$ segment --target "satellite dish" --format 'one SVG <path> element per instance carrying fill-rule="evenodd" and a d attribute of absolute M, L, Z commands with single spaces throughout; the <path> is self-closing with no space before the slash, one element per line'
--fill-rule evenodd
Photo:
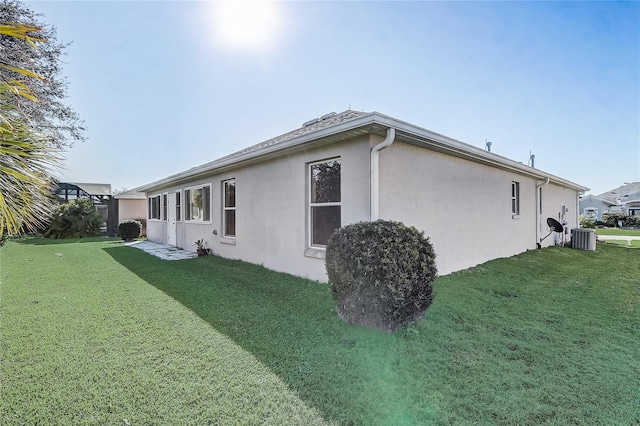
<path fill-rule="evenodd" d="M 563 225 L 553 218 L 548 218 L 546 221 L 550 229 L 553 229 L 554 232 L 562 232 L 564 229 Z"/>
<path fill-rule="evenodd" d="M 554 232 L 562 232 L 564 229 L 563 225 L 553 218 L 547 218 L 546 222 L 549 228 L 549 233 L 538 242 L 537 247 L 541 249 L 541 245 L 540 243 Z"/>

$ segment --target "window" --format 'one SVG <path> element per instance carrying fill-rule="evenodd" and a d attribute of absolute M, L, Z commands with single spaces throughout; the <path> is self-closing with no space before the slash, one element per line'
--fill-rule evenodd
<path fill-rule="evenodd" d="M 181 221 L 181 192 L 176 190 L 175 195 L 175 203 L 176 211 L 175 218 L 176 216 L 176 221 Z"/>
<path fill-rule="evenodd" d="M 160 195 L 158 195 L 153 197 L 149 197 L 148 202 L 148 215 L 149 219 L 160 219 Z"/>
<path fill-rule="evenodd" d="M 339 158 L 331 160 L 309 164 L 309 171 L 310 194 L 309 207 L 310 233 L 310 242 L 311 246 L 316 246 L 325 247 L 332 233 L 341 226 L 341 167 Z"/>
<path fill-rule="evenodd" d="M 519 182 L 517 182 L 513 181 L 511 187 L 512 187 L 511 192 L 511 200 L 512 212 L 513 216 L 518 216 L 520 213 L 520 205 L 519 186 Z"/>
<path fill-rule="evenodd" d="M 210 197 L 211 187 L 209 185 L 201 187 L 192 188 L 185 190 L 185 200 L 186 204 L 185 219 L 187 221 L 197 221 L 206 222 L 210 221 Z"/>
<path fill-rule="evenodd" d="M 236 234 L 236 193 L 235 180 L 228 180 L 223 182 L 223 224 L 224 236 L 235 238 Z"/>
<path fill-rule="evenodd" d="M 167 195 L 166 193 L 162 195 L 162 220 L 166 221 L 167 219 L 168 198 L 168 193 Z"/>

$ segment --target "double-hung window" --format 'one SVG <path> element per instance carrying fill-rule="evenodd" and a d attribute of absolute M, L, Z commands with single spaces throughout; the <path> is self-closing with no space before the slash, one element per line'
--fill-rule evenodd
<path fill-rule="evenodd" d="M 156 195 L 158 196 L 149 197 L 148 200 L 148 218 L 151 219 L 161 219 L 160 212 L 160 195 Z"/>
<path fill-rule="evenodd" d="M 190 188 L 184 191 L 186 208 L 185 211 L 185 220 L 195 222 L 210 222 L 211 218 L 211 185 L 204 185 L 206 186 Z"/>
<path fill-rule="evenodd" d="M 223 233 L 224 237 L 235 238 L 236 236 L 236 183 L 234 178 L 223 182 Z"/>
<path fill-rule="evenodd" d="M 520 212 L 520 199 L 519 182 L 512 181 L 511 190 L 511 201 L 512 213 L 513 217 L 515 217 L 519 216 Z"/>
<path fill-rule="evenodd" d="M 313 247 L 325 247 L 332 233 L 341 226 L 341 166 L 339 158 L 309 164 L 309 205 L 310 245 Z"/>

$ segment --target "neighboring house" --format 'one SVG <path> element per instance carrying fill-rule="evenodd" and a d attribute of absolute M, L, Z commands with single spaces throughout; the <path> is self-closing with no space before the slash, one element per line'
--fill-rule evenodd
<path fill-rule="evenodd" d="M 57 182 L 54 193 L 59 202 L 64 203 L 77 199 L 86 199 L 90 200 L 103 219 L 102 229 L 104 234 L 112 234 L 117 228 L 117 208 L 113 200 L 111 190 L 111 185 L 102 183 L 73 183 Z"/>
<path fill-rule="evenodd" d="M 424 231 L 434 245 L 439 273 L 443 275 L 490 260 L 553 244 L 554 238 L 541 239 L 548 234 L 546 218 L 552 217 L 566 223 L 568 229 L 578 227 L 578 195 L 589 189 L 564 179 L 377 112 L 346 111 L 339 114 L 332 113 L 306 123 L 301 128 L 208 163 L 142 186 L 136 189 L 147 194 L 147 235 L 150 240 L 195 250 L 195 241 L 203 238 L 214 253 L 229 258 L 238 258 L 276 270 L 323 281 L 327 281 L 324 258 L 327 239 L 336 228 L 355 222 L 381 219 L 398 220 Z"/>
<path fill-rule="evenodd" d="M 586 207 L 595 207 L 601 209 L 598 214 L 598 220 L 601 220 L 602 213 L 620 213 L 628 215 L 640 215 L 640 182 L 633 182 L 631 183 L 625 183 L 624 185 L 596 196 L 590 195 L 582 197 L 580 201 L 580 210 L 583 214 Z"/>
<path fill-rule="evenodd" d="M 129 191 L 120 192 L 113 197 L 118 200 L 118 222 L 130 219 L 145 219 L 147 216 L 147 197 L 143 192 L 139 192 L 135 190 L 127 190 Z"/>
<path fill-rule="evenodd" d="M 592 213 L 590 212 L 595 212 L 595 219 L 601 222 L 603 213 L 610 213 L 613 208 L 615 211 L 616 204 L 609 201 L 593 195 L 589 194 L 580 198 L 579 204 L 580 208 L 580 214 L 587 216 L 592 217 Z"/>
<path fill-rule="evenodd" d="M 128 190 L 117 194 L 113 197 L 117 200 L 118 222 L 119 223 L 125 220 L 136 219 L 146 219 L 147 215 L 147 199 L 144 193 L 133 190 Z M 146 234 L 146 229 L 142 229 L 142 235 Z"/>

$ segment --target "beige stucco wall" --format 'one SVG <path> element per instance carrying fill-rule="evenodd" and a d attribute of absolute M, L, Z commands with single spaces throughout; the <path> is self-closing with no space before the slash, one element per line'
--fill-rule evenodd
<path fill-rule="evenodd" d="M 536 218 L 535 195 L 537 180 L 517 174 L 396 141 L 390 148 L 380 154 L 380 215 L 382 219 L 398 220 L 424 231 L 426 236 L 430 237 L 437 255 L 438 270 L 441 275 L 473 266 L 491 259 L 510 256 L 536 247 Z M 543 215 L 558 211 L 563 203 L 569 206 L 570 214 L 574 214 L 576 192 L 549 184 L 543 192 Z M 520 216 L 514 219 L 511 210 L 511 181 L 520 182 Z"/>
<path fill-rule="evenodd" d="M 195 252 L 195 241 L 203 237 L 214 253 L 229 258 L 237 258 L 273 269 L 321 281 L 327 281 L 324 259 L 308 254 L 307 210 L 307 163 L 339 157 L 341 161 L 342 225 L 369 218 L 369 137 L 363 137 L 325 147 L 314 148 L 285 155 L 250 166 L 217 174 L 178 186 L 174 186 L 148 194 L 149 196 L 211 183 L 212 223 L 203 224 L 182 221 L 177 224 L 177 246 Z M 236 240 L 222 238 L 222 181 L 232 178 L 236 180 Z M 148 220 L 148 239 L 163 243 L 167 242 L 166 221 Z"/>
<path fill-rule="evenodd" d="M 125 220 L 134 219 L 146 218 L 147 215 L 146 210 L 147 201 L 144 199 L 123 199 L 118 199 L 118 223 L 119 223 Z"/>

